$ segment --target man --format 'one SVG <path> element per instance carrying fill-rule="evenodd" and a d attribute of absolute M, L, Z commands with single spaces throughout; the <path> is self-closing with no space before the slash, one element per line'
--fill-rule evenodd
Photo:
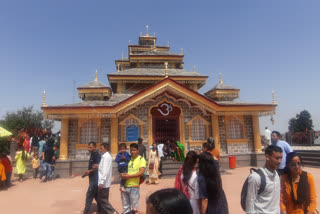
<path fill-rule="evenodd" d="M 209 137 L 207 140 L 207 146 L 208 152 L 210 152 L 213 156 L 215 158 L 220 161 L 220 152 L 216 149 L 215 148 L 215 141 L 213 137 Z"/>
<path fill-rule="evenodd" d="M 265 130 L 264 135 L 267 142 L 266 143 L 265 148 L 270 145 L 271 145 L 271 131 L 267 128 L 269 127 L 265 127 Z"/>
<path fill-rule="evenodd" d="M 111 183 L 112 177 L 112 158 L 108 151 L 108 146 L 106 143 L 102 143 L 100 147 L 101 160 L 98 169 L 98 201 L 99 201 L 98 205 L 99 205 L 98 209 L 101 213 L 105 214 L 114 213 L 114 209 L 110 203 L 109 200 L 109 191 Z"/>
<path fill-rule="evenodd" d="M 161 174 L 159 177 L 160 178 L 162 177 L 162 172 L 163 174 L 162 169 L 163 161 L 165 158 L 164 159 L 164 154 L 163 149 L 164 145 L 162 142 L 158 144 L 157 147 L 160 157 L 160 162 L 159 171 Z"/>
<path fill-rule="evenodd" d="M 97 199 L 98 187 L 98 172 L 97 172 L 101 157 L 97 150 L 96 149 L 96 142 L 92 141 L 88 143 L 88 150 L 90 153 L 90 157 L 89 161 L 88 170 L 82 177 L 89 176 L 89 186 L 86 195 L 86 201 L 85 208 L 83 214 L 88 214 L 94 197 L 97 202 L 99 208 L 99 204 Z"/>
<path fill-rule="evenodd" d="M 51 174 L 51 169 L 52 159 L 54 155 L 53 145 L 49 144 L 49 142 L 47 142 L 47 145 L 44 152 L 42 154 L 43 166 L 40 177 L 41 179 L 43 175 L 45 175 L 45 179 L 41 182 L 47 182 Z"/>
<path fill-rule="evenodd" d="M 280 214 L 280 178 L 276 170 L 279 166 L 281 162 L 282 158 L 282 149 L 277 146 L 272 145 L 267 147 L 265 151 L 266 162 L 264 167 L 260 168 L 262 172 L 265 176 L 266 185 L 264 191 L 259 194 L 258 193 L 261 183 L 261 178 L 258 173 L 254 172 L 248 177 L 248 184 L 246 204 L 246 214 Z"/>
<path fill-rule="evenodd" d="M 125 185 L 125 192 L 121 192 L 121 196 L 123 208 L 123 213 L 126 214 L 131 212 L 132 211 L 138 211 L 139 207 L 140 189 L 140 177 L 144 175 L 145 170 L 146 166 L 146 162 L 144 158 L 139 155 L 138 144 L 134 143 L 133 142 L 130 146 L 131 159 L 128 164 L 128 173 L 121 173 L 121 175 L 122 179 L 126 180 Z"/>
<path fill-rule="evenodd" d="M 277 131 L 273 131 L 271 135 L 271 137 L 272 145 L 273 145 L 277 146 L 281 148 L 283 152 L 283 157 L 280 165 L 278 169 L 279 176 L 283 174 L 286 163 L 286 157 L 288 153 L 293 152 L 293 150 L 289 144 L 287 142 L 283 141 L 280 140 L 281 134 Z"/>
<path fill-rule="evenodd" d="M 143 144 L 143 139 L 142 138 L 138 138 L 138 145 L 139 155 L 142 157 L 146 159 L 146 148 Z"/>

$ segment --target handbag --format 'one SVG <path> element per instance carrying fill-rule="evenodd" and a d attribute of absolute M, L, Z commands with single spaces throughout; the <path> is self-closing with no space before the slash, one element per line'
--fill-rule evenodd
<path fill-rule="evenodd" d="M 150 163 L 149 166 L 149 170 L 153 170 L 154 168 L 154 163 Z"/>

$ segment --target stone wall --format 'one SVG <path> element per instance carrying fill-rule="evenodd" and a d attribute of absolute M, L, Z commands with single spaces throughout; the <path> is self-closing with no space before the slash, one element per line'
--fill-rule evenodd
<path fill-rule="evenodd" d="M 254 152 L 254 143 L 253 128 L 252 117 L 251 115 L 247 115 L 245 116 L 244 117 L 245 131 L 246 137 L 248 140 L 248 152 Z"/>
<path fill-rule="evenodd" d="M 234 143 L 226 145 L 228 146 L 228 154 L 247 154 L 249 152 L 248 149 L 248 144 L 246 143 Z"/>
<path fill-rule="evenodd" d="M 224 116 L 220 116 L 218 117 L 219 125 L 219 129 L 220 145 L 221 147 L 220 148 L 221 154 L 228 154 L 226 138 L 225 121 Z"/>
<path fill-rule="evenodd" d="M 75 146 L 78 142 L 78 120 L 76 119 L 70 119 L 69 121 L 69 125 L 68 142 L 68 153 L 69 159 L 75 159 L 76 157 L 76 150 Z"/>
<path fill-rule="evenodd" d="M 101 120 L 101 143 L 106 143 L 110 145 L 110 138 L 111 124 L 111 120 L 110 118 L 106 118 Z"/>

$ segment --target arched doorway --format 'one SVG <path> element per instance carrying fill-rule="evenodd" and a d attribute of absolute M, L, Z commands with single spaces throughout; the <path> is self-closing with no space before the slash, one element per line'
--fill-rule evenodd
<path fill-rule="evenodd" d="M 171 104 L 167 102 L 162 102 L 157 106 L 152 108 L 151 110 L 152 122 L 152 126 L 153 142 L 161 143 L 165 143 L 168 139 L 171 139 L 180 140 L 180 134 L 179 119 L 181 112 L 181 110 L 177 107 L 175 107 Z"/>

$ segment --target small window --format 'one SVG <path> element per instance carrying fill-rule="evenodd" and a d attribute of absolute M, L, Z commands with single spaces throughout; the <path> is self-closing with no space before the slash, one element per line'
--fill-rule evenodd
<path fill-rule="evenodd" d="M 199 119 L 194 119 L 191 126 L 191 131 L 192 141 L 199 141 L 206 140 L 206 125 L 204 121 L 205 120 Z"/>
<path fill-rule="evenodd" d="M 83 144 L 87 144 L 91 141 L 98 143 L 98 137 L 99 131 L 95 121 L 93 120 L 87 120 L 82 126 L 80 132 L 80 143 Z"/>
<path fill-rule="evenodd" d="M 231 139 L 243 139 L 243 130 L 242 125 L 239 119 L 235 118 L 232 118 L 232 119 L 228 121 L 228 138 Z"/>

